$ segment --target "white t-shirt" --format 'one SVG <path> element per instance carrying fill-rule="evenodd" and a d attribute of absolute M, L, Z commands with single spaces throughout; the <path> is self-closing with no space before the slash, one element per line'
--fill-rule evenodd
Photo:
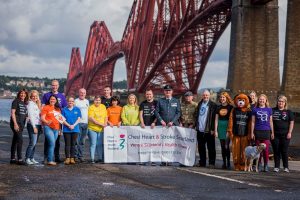
<path fill-rule="evenodd" d="M 88 113 L 89 101 L 86 99 L 82 100 L 78 98 L 76 99 L 75 100 L 75 106 L 79 108 L 81 112 L 82 117 L 80 123 L 88 123 Z"/>
<path fill-rule="evenodd" d="M 202 103 L 199 109 L 198 121 L 199 125 L 198 128 L 200 132 L 204 132 L 205 130 L 206 123 L 207 119 L 208 109 L 208 102 L 202 102 Z"/>

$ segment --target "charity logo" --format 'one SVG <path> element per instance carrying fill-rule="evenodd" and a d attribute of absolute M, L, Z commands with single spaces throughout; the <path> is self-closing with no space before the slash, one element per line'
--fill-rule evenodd
<path fill-rule="evenodd" d="M 220 109 L 219 113 L 221 117 L 222 116 L 226 116 L 228 112 L 228 110 L 226 109 Z"/>
<path fill-rule="evenodd" d="M 257 112 L 258 118 L 262 121 L 268 121 L 268 112 L 264 111 L 259 111 Z"/>
<path fill-rule="evenodd" d="M 125 148 L 125 143 L 124 145 L 125 141 L 125 134 L 121 134 L 119 135 L 120 139 L 120 143 L 119 146 L 121 150 Z"/>

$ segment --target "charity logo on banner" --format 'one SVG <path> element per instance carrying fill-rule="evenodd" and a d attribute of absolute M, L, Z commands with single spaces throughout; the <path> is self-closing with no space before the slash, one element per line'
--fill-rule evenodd
<path fill-rule="evenodd" d="M 150 127 L 142 128 L 138 126 L 121 126 L 120 128 L 116 127 L 106 127 L 104 130 L 104 155 L 105 163 L 119 163 L 142 162 L 177 162 L 187 166 L 193 166 L 195 161 L 196 145 L 197 142 L 196 137 L 196 131 L 190 128 L 174 127 L 156 127 L 152 130 Z"/>

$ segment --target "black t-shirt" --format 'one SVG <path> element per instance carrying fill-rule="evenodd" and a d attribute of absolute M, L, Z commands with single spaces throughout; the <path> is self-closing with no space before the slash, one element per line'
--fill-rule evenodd
<path fill-rule="evenodd" d="M 216 114 L 218 114 L 219 120 L 229 120 L 230 113 L 232 108 L 234 107 L 230 105 L 223 106 L 221 105 L 220 104 L 217 108 L 217 110 Z"/>
<path fill-rule="evenodd" d="M 12 103 L 11 109 L 15 109 L 16 110 L 15 114 L 16 118 L 16 120 L 19 126 L 23 127 L 25 125 L 25 121 L 27 116 L 27 108 L 25 102 L 18 99 L 15 99 Z M 12 119 L 11 118 L 11 123 L 13 123 Z"/>
<path fill-rule="evenodd" d="M 155 119 L 155 110 L 157 105 L 157 101 L 155 100 L 151 101 L 153 102 L 149 102 L 147 100 L 143 101 L 140 105 L 139 110 L 142 111 L 143 111 L 143 116 L 144 124 L 147 126 L 151 126 L 151 124 Z"/>
<path fill-rule="evenodd" d="M 107 109 L 110 105 L 111 103 L 111 98 L 105 98 L 103 95 L 101 98 L 101 104 L 104 104 Z"/>
<path fill-rule="evenodd" d="M 288 133 L 290 121 L 294 121 L 294 113 L 289 110 L 280 110 L 277 108 L 273 108 L 273 116 L 274 134 L 277 136 L 282 136 L 287 134 Z"/>

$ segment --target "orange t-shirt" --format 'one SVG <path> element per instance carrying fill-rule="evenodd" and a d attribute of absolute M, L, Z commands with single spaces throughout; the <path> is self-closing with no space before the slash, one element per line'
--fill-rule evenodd
<path fill-rule="evenodd" d="M 45 119 L 48 121 L 52 121 L 49 125 L 45 124 L 46 125 L 53 129 L 58 130 L 60 129 L 60 125 L 59 121 L 55 118 L 54 113 L 55 112 L 57 112 L 61 113 L 60 109 L 55 109 L 55 107 L 49 105 L 45 105 L 42 109 L 41 114 L 41 116 L 45 115 Z"/>
<path fill-rule="evenodd" d="M 116 127 L 121 120 L 121 117 L 122 107 L 118 106 L 112 106 L 107 109 L 108 122 L 109 120 L 112 124 L 113 122 L 114 127 L 115 125 Z"/>

